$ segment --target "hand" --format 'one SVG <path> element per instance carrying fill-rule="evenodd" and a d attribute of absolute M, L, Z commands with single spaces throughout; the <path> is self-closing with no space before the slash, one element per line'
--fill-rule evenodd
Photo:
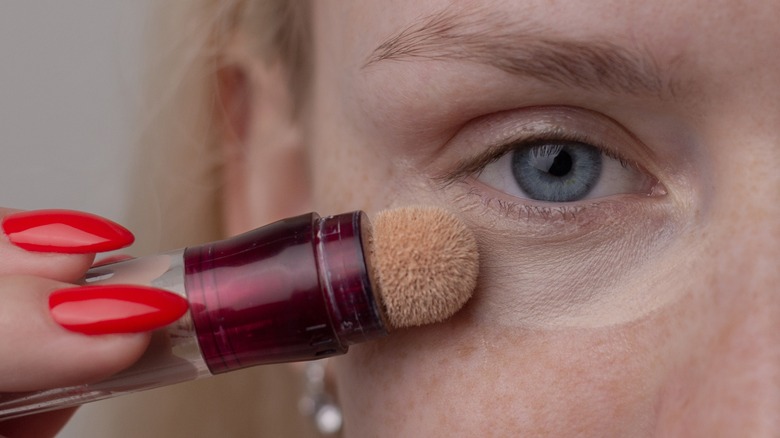
<path fill-rule="evenodd" d="M 149 339 L 148 333 L 130 333 L 89 336 L 67 330 L 55 322 L 50 313 L 48 297 L 55 290 L 72 287 L 82 278 L 93 262 L 94 252 L 112 250 L 132 243 L 132 235 L 123 228 L 102 218 L 72 212 L 50 211 L 19 213 L 13 210 L 0 208 L 5 234 L 0 237 L 0 357 L 0 400 L 3 393 L 33 391 L 82 384 L 101 380 L 125 368 L 138 359 L 145 349 Z M 55 435 L 70 417 L 75 409 L 67 409 L 8 420 L 0 423 L 0 435 L 11 437 L 42 437 Z M 35 228 L 24 229 L 34 223 Z"/>

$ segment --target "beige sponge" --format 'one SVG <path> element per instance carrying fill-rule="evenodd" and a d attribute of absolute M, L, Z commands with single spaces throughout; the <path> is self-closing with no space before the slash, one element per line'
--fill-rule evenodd
<path fill-rule="evenodd" d="M 477 244 L 472 232 L 456 217 L 442 209 L 427 207 L 407 207 L 380 212 L 373 222 L 373 273 L 388 324 L 392 328 L 410 327 L 437 322 L 447 319 L 460 309 L 470 298 L 476 285 L 479 266 Z"/>

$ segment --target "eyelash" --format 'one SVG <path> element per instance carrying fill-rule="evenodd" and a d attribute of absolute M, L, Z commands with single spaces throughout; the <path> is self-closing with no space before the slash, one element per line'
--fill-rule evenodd
<path fill-rule="evenodd" d="M 542 131 L 538 131 L 528 136 L 522 137 L 490 147 L 476 158 L 463 161 L 456 166 L 456 170 L 445 175 L 440 178 L 443 183 L 455 182 L 467 176 L 471 176 L 481 171 L 488 165 L 496 161 L 508 153 L 521 148 L 530 147 L 552 142 L 575 142 L 587 144 L 596 148 L 608 157 L 618 160 L 622 165 L 646 173 L 636 162 L 626 159 L 620 155 L 612 148 L 605 144 L 595 141 L 588 136 L 578 133 L 567 132 L 560 128 L 550 128 Z"/>
<path fill-rule="evenodd" d="M 660 188 L 658 180 L 647 172 L 636 162 L 625 158 L 607 144 L 595 140 L 586 134 L 569 132 L 559 127 L 551 127 L 528 134 L 521 132 L 515 140 L 506 141 L 491 147 L 475 158 L 463 161 L 457 165 L 455 170 L 439 178 L 444 187 L 456 183 L 468 184 L 468 180 L 475 181 L 486 167 L 513 151 L 528 147 L 532 147 L 553 142 L 572 142 L 583 143 L 594 147 L 607 157 L 617 160 L 625 168 L 629 168 L 642 173 L 650 178 L 652 186 L 649 195 L 658 195 L 666 193 Z M 470 184 L 467 193 L 479 197 L 483 206 L 497 210 L 502 216 L 518 219 L 530 220 L 536 218 L 546 220 L 560 219 L 567 221 L 576 220 L 579 214 L 586 210 L 608 201 L 604 200 L 578 201 L 572 203 L 548 204 L 538 201 L 515 202 L 490 196 Z"/>

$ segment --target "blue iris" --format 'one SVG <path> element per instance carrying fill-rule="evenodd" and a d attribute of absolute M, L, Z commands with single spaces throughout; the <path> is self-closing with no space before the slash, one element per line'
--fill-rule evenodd
<path fill-rule="evenodd" d="M 590 192 L 599 180 L 602 169 L 602 153 L 594 147 L 580 142 L 554 142 L 523 147 L 514 151 L 512 157 L 512 169 L 513 175 L 520 189 L 532 199 L 553 202 L 568 202 L 580 200 Z"/>

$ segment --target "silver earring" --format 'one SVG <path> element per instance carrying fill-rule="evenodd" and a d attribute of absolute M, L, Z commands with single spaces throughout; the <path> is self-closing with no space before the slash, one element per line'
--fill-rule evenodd
<path fill-rule="evenodd" d="M 304 393 L 299 401 L 299 409 L 302 414 L 312 419 L 317 430 L 323 435 L 332 435 L 336 434 L 341 430 L 343 419 L 341 409 L 330 394 L 325 390 L 325 360 L 319 360 L 320 361 L 307 362 L 304 373 L 305 384 Z"/>

